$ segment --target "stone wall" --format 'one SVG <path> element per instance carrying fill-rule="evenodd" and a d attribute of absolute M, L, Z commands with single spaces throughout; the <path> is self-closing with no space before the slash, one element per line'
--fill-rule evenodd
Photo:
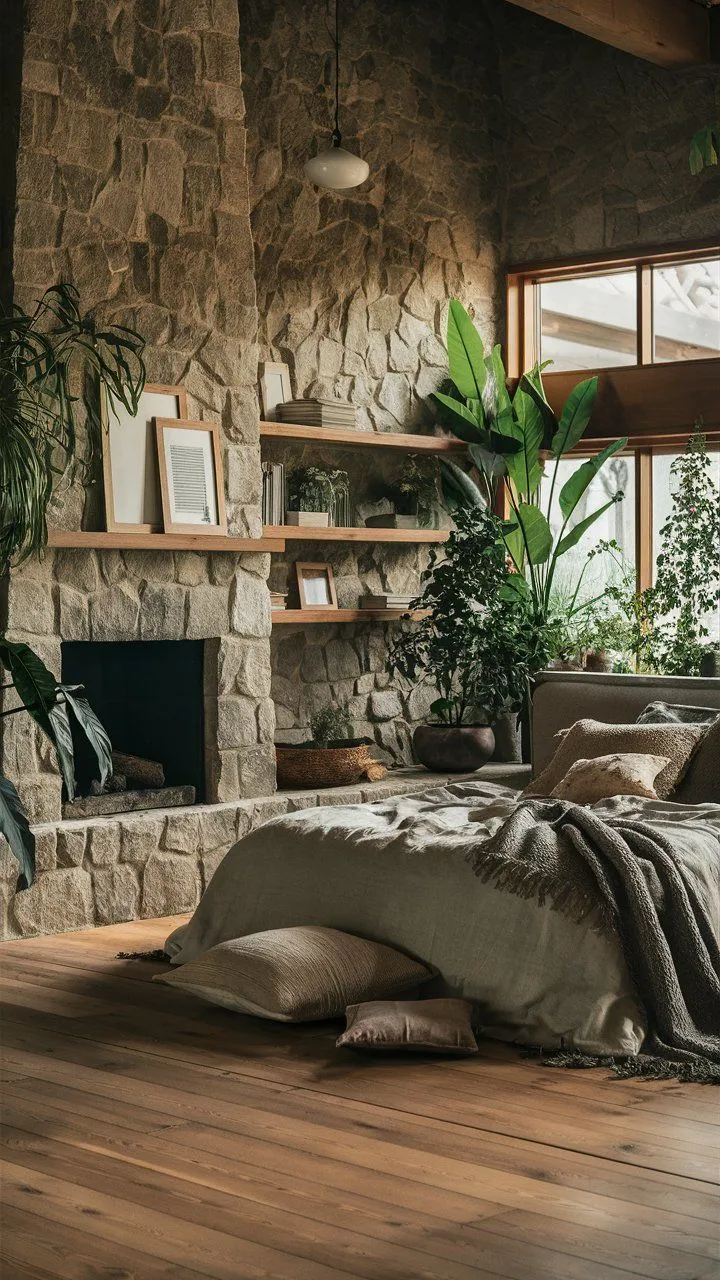
<path fill-rule="evenodd" d="M 689 142 L 695 131 L 715 117 L 720 70 L 717 66 L 671 70 L 640 60 L 505 3 L 497 5 L 496 18 L 500 45 L 507 156 L 504 219 L 505 260 L 516 263 L 604 249 L 656 245 L 712 236 L 720 224 L 720 171 L 715 169 L 693 178 L 688 165 Z"/>
<path fill-rule="evenodd" d="M 427 395 L 447 374 L 443 342 L 448 299 L 458 296 L 470 308 L 487 342 L 493 341 L 500 319 L 500 215 L 494 147 L 499 115 L 498 78 L 490 5 L 464 2 L 452 6 L 427 0 L 411 5 L 354 0 L 342 6 L 341 125 L 345 141 L 370 163 L 370 178 L 357 193 L 334 194 L 308 185 L 302 167 L 312 151 L 326 145 L 332 125 L 332 5 L 291 0 L 278 4 L 249 0 L 241 8 L 241 39 L 248 124 L 248 159 L 259 318 L 260 358 L 288 362 L 295 396 L 336 395 L 355 404 L 360 428 L 419 431 L 433 420 Z M 273 635 L 273 690 L 282 737 L 304 737 L 310 710 L 330 697 L 349 696 L 357 722 L 398 760 L 410 761 L 408 703 L 395 692 L 387 694 L 387 627 L 365 629 L 308 627 L 304 637 L 280 626 Z M 294 543 L 285 561 L 273 564 L 272 585 L 283 590 L 294 559 L 330 560 L 334 564 L 341 602 L 352 608 L 365 590 L 418 590 L 421 558 L 414 548 L 365 547 L 355 550 Z M 362 454 L 363 479 L 385 467 L 376 453 Z"/>

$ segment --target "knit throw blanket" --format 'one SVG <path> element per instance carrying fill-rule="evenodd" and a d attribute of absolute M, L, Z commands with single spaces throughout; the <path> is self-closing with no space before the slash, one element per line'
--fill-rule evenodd
<path fill-rule="evenodd" d="M 496 887 L 544 903 L 593 928 L 616 932 L 637 994 L 650 1026 L 641 1056 L 619 1059 L 597 1058 L 575 1053 L 548 1056 L 547 1065 L 592 1066 L 607 1062 L 622 1076 L 643 1075 L 720 1084 L 720 946 L 693 876 L 662 831 L 643 822 L 619 818 L 603 819 L 594 809 L 555 800 L 529 800 L 520 805 L 491 839 L 471 852 L 468 858 L 478 878 Z"/>

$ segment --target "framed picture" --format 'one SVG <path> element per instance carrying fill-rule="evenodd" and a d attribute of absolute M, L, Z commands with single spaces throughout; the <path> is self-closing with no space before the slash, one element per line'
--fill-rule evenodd
<path fill-rule="evenodd" d="M 260 382 L 263 416 L 265 421 L 274 421 L 276 417 L 276 411 L 277 405 L 289 401 L 292 397 L 290 377 L 288 366 L 283 363 L 266 362 L 260 365 Z"/>
<path fill-rule="evenodd" d="M 104 394 L 102 405 L 103 426 L 102 437 L 102 450 L 106 529 L 111 532 L 121 531 L 142 533 L 163 531 L 163 517 L 156 440 L 153 418 L 185 419 L 187 415 L 186 395 L 182 387 L 147 384 L 141 393 L 137 414 L 133 417 L 121 402 Z"/>
<path fill-rule="evenodd" d="M 224 483 L 218 424 L 202 421 L 179 421 L 156 417 L 155 424 L 162 504 L 163 524 L 165 532 L 184 533 L 227 534 L 227 525 L 224 497 Z"/>
<path fill-rule="evenodd" d="M 337 610 L 338 606 L 332 566 L 326 563 L 296 562 L 295 566 L 300 604 L 301 609 L 320 609 Z"/>

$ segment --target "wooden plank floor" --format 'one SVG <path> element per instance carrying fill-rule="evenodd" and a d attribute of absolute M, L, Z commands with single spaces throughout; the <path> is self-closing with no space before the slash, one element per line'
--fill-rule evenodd
<path fill-rule="evenodd" d="M 610 1080 L 606 1071 L 576 1072 L 545 1069 L 489 1043 L 478 1060 L 362 1059 L 334 1050 L 337 1025 L 291 1027 L 243 1018 L 149 981 L 162 965 L 117 961 L 116 951 L 160 946 L 176 922 L 163 919 L 0 946 L 2 983 L 3 1207 L 2 1280 L 183 1280 L 270 1277 L 316 1280 L 355 1275 L 373 1280 L 460 1280 L 502 1276 L 516 1280 L 708 1280 L 719 1275 L 719 1189 L 720 1096 L 712 1087 Z"/>

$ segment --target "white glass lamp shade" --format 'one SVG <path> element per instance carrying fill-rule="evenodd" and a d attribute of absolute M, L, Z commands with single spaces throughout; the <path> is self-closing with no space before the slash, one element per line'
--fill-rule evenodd
<path fill-rule="evenodd" d="M 308 160 L 305 166 L 306 177 L 317 186 L 340 191 L 351 189 L 361 184 L 369 176 L 369 166 L 367 162 L 339 146 L 332 146 Z"/>

